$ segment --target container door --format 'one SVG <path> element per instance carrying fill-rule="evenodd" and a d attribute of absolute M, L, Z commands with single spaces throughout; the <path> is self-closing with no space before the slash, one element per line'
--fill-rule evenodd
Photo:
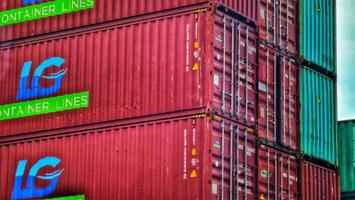
<path fill-rule="evenodd" d="M 275 77 L 277 62 L 276 55 L 275 51 L 269 48 L 264 46 L 260 46 L 259 51 L 259 65 L 258 69 L 259 71 L 258 75 L 259 79 L 258 86 L 258 126 L 259 130 L 258 131 L 259 137 L 264 138 L 275 143 L 276 139 L 276 125 L 275 127 L 276 119 L 276 105 L 275 101 L 276 91 L 276 82 Z"/>
<path fill-rule="evenodd" d="M 271 45 L 276 45 L 277 41 L 276 39 L 277 33 L 277 11 L 277 4 L 278 4 L 277 0 L 260 0 L 259 7 L 259 15 L 258 24 L 260 29 L 259 32 L 259 36 L 262 40 Z"/>
<path fill-rule="evenodd" d="M 249 26 L 221 12 L 217 11 L 215 16 L 214 51 L 213 93 L 216 104 L 215 109 L 221 114 L 249 126 L 255 126 L 256 104 L 256 68 L 257 64 L 256 45 L 256 39 L 257 37 L 255 28 Z"/>
<path fill-rule="evenodd" d="M 255 199 L 256 189 L 256 180 L 255 176 L 256 168 L 256 154 L 255 156 L 256 139 L 254 135 L 250 134 L 250 130 L 241 125 L 222 120 L 223 121 L 213 121 L 212 140 L 212 199 L 228 199 L 232 200 L 239 199 Z"/>
<path fill-rule="evenodd" d="M 298 76 L 298 68 L 294 60 L 288 58 L 284 56 L 281 59 L 281 99 L 281 123 L 280 127 L 281 131 L 281 143 L 284 145 L 293 149 L 297 149 L 298 145 L 298 136 L 297 132 L 298 116 L 298 88 L 297 84 Z"/>
<path fill-rule="evenodd" d="M 297 18 L 298 14 L 297 10 L 298 4 L 298 0 L 279 0 L 278 23 L 278 45 L 281 49 L 291 53 L 294 55 L 298 55 L 297 44 L 297 30 L 298 32 L 297 25 L 298 27 Z"/>

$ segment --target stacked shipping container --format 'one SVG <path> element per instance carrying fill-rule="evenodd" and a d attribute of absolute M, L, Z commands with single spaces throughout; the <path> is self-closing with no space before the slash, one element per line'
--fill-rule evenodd
<path fill-rule="evenodd" d="M 16 98 L 20 74 L 24 63 L 30 61 L 35 66 L 41 65 L 42 61 L 51 57 L 62 57 L 65 61 L 63 67 L 69 69 L 57 95 L 86 91 L 90 93 L 88 108 L 4 121 L 0 121 L 0 199 L 9 199 L 14 197 L 16 166 L 20 160 L 25 160 L 32 166 L 40 159 L 47 156 L 60 158 L 62 163 L 55 168 L 65 169 L 54 191 L 45 197 L 84 194 L 86 199 L 300 199 L 319 199 L 313 194 L 313 185 L 307 183 L 309 176 L 301 163 L 297 160 L 299 149 L 310 135 L 317 135 L 310 149 L 301 151 L 336 164 L 336 141 L 331 133 L 335 130 L 334 117 L 325 117 L 318 111 L 320 119 L 302 117 L 301 128 L 299 121 L 299 98 L 307 100 L 319 89 L 317 84 L 306 94 L 302 92 L 303 70 L 299 67 L 298 32 L 298 0 L 255 0 L 249 1 L 225 0 L 143 1 L 97 1 L 93 9 L 7 26 L 0 27 L 0 60 L 3 72 L 0 76 L 0 88 L 4 93 L 0 100 L 0 105 L 16 103 Z M 314 165 L 330 183 L 324 187 L 330 188 L 329 199 L 338 199 L 337 179 L 323 167 Z M 320 108 L 331 114 L 335 97 L 314 95 L 325 101 Z M 5 1 L 0 10 L 7 10 L 21 7 L 20 1 Z M 47 187 L 49 180 L 37 180 L 37 188 Z M 304 125 L 306 119 L 316 130 L 310 133 Z M 50 87 L 54 81 L 40 80 L 43 87 Z M 43 72 L 47 75 L 57 72 L 51 68 Z M 330 124 L 327 128 L 321 126 L 324 120 Z"/>
<path fill-rule="evenodd" d="M 342 199 L 355 199 L 355 120 L 349 120 L 347 121 L 342 121 L 338 122 L 339 147 L 339 166 L 341 178 L 341 185 Z"/>

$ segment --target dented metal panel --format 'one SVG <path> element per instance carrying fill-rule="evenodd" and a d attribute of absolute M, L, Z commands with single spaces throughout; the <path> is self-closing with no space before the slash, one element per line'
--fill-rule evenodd
<path fill-rule="evenodd" d="M 295 200 L 300 199 L 300 195 L 298 189 L 298 178 L 299 174 L 298 169 L 299 166 L 295 157 L 285 153 L 279 151 L 270 147 L 264 146 L 260 146 L 258 150 L 258 199 L 280 199 Z"/>
<path fill-rule="evenodd" d="M 60 159 L 60 163 L 52 169 L 48 167 L 41 169 L 37 175 L 42 176 L 52 171 L 64 169 L 59 177 L 54 192 L 45 198 L 82 194 L 89 200 L 106 199 L 234 199 L 238 197 L 245 199 L 255 199 L 255 174 L 256 160 L 255 151 L 256 141 L 252 134 L 252 130 L 246 128 L 242 125 L 217 117 L 213 120 L 205 114 L 199 114 L 194 116 L 182 117 L 177 116 L 167 120 L 163 114 L 160 119 L 151 121 L 99 127 L 95 129 L 78 131 L 80 127 L 73 128 L 64 134 L 4 143 L 0 144 L 0 199 L 10 199 L 14 187 L 14 183 L 17 166 L 20 160 L 26 160 L 28 169 L 39 160 L 51 156 Z M 48 186 L 48 181 L 36 179 L 37 187 L 39 188 Z"/>
<path fill-rule="evenodd" d="M 301 164 L 301 186 L 302 200 L 317 200 L 321 199 L 328 200 L 340 200 L 340 182 L 339 177 L 335 171 L 319 166 L 309 162 L 303 161 Z"/>
<path fill-rule="evenodd" d="M 285 146 L 293 149 L 297 149 L 299 144 L 298 135 L 298 69 L 296 61 L 284 55 L 279 53 L 275 50 L 260 44 L 258 51 L 259 58 L 258 77 L 258 136 L 273 142 L 279 142 Z M 278 105 L 281 109 L 276 113 Z M 277 94 L 277 89 L 281 91 Z M 278 122 L 277 117 L 281 118 Z"/>

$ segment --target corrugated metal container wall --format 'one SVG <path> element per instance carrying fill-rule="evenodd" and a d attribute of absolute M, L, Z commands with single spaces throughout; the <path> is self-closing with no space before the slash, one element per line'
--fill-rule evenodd
<path fill-rule="evenodd" d="M 335 85 L 333 81 L 329 78 L 305 67 L 301 69 L 300 94 L 301 113 L 300 136 L 301 151 L 307 154 L 327 161 L 333 164 L 337 164 L 337 153 L 338 149 L 336 129 L 336 114 Z"/>
<path fill-rule="evenodd" d="M 335 43 L 336 39 L 335 34 L 335 5 L 334 0 L 322 0 L 314 1 L 304 0 L 300 0 L 300 53 L 303 58 L 309 61 L 319 65 L 327 70 L 336 73 L 335 61 L 336 63 L 335 52 Z"/>
<path fill-rule="evenodd" d="M 302 200 L 340 200 L 340 182 L 339 177 L 336 172 L 308 162 L 301 162 L 301 188 Z"/>
<path fill-rule="evenodd" d="M 146 14 L 158 12 L 158 11 L 169 10 L 190 5 L 218 2 L 223 3 L 235 10 L 252 19 L 257 19 L 257 6 L 258 0 L 188 0 L 169 0 L 157 1 L 135 0 L 95 0 L 95 7 L 92 9 L 69 14 L 42 19 L 8 26 L 0 27 L 1 36 L 0 37 L 0 41 L 4 41 L 41 34 L 46 33 L 69 29 L 82 26 L 126 18 L 130 17 L 139 16 Z M 16 8 L 23 7 L 22 0 L 6 0 L 1 2 L 0 6 L 0 11 L 8 10 Z"/>
<path fill-rule="evenodd" d="M 65 169 L 58 178 L 58 184 L 52 196 L 61 196 L 83 194 L 87 200 L 109 199 L 237 199 L 236 194 L 242 199 L 255 199 L 256 138 L 247 132 L 246 127 L 219 118 L 220 121 L 213 121 L 209 118 L 178 117 L 170 120 L 160 120 L 149 122 L 83 131 L 61 135 L 4 144 L 0 145 L 0 199 L 9 199 L 13 190 L 16 168 L 20 160 L 27 160 L 27 168 L 35 164 L 38 160 L 49 156 L 56 157 L 62 161 L 55 169 Z M 48 185 L 46 181 L 42 181 L 36 178 L 36 186 L 40 188 Z M 39 172 L 39 176 L 52 169 L 46 167 Z"/>
<path fill-rule="evenodd" d="M 261 200 L 264 199 L 280 199 L 295 200 L 299 199 L 298 184 L 298 175 L 299 177 L 298 169 L 299 165 L 298 165 L 295 157 L 272 148 L 261 145 L 259 148 L 258 153 L 258 189 L 259 193 L 257 198 Z"/>
<path fill-rule="evenodd" d="M 259 0 L 258 18 L 259 32 L 259 37 L 267 43 L 271 45 L 279 48 L 284 51 L 288 52 L 295 56 L 299 55 L 298 50 L 298 11 L 298 0 Z"/>
<path fill-rule="evenodd" d="M 90 108 L 21 119 L 10 120 L 0 122 L 0 135 L 10 135 L 58 128 L 104 121 L 162 113 L 201 107 L 209 107 L 249 126 L 254 126 L 256 115 L 256 43 L 257 37 L 255 28 L 249 27 L 217 10 L 214 16 L 212 12 L 204 13 L 185 13 L 169 17 L 98 30 L 89 31 L 56 38 L 52 38 L 6 47 L 0 48 L 0 58 L 2 74 L 0 76 L 0 88 L 5 94 L 0 97 L 0 105 L 15 102 L 20 75 L 24 62 L 31 61 L 35 67 L 46 59 L 55 56 L 65 59 L 64 67 L 69 68 L 68 75 L 64 77 L 61 89 L 56 95 L 67 94 L 85 91 L 90 91 Z M 41 80 L 41 84 L 48 85 L 53 82 Z M 44 73 L 54 72 L 50 69 Z"/>
<path fill-rule="evenodd" d="M 339 164 L 341 179 L 341 191 L 344 192 L 355 192 L 355 121 L 342 121 L 338 123 L 339 150 Z"/>
<path fill-rule="evenodd" d="M 258 133 L 259 137 L 264 138 L 275 143 L 277 139 L 277 133 L 276 124 L 280 123 L 281 132 L 279 132 L 282 144 L 293 149 L 297 149 L 299 144 L 298 135 L 298 84 L 298 70 L 297 63 L 290 58 L 278 53 L 274 50 L 263 45 L 260 45 L 258 51 L 259 58 L 258 77 Z M 280 99 L 281 109 L 280 113 L 276 113 L 277 99 Z M 280 97 L 277 97 L 276 92 L 277 85 L 281 86 L 280 91 L 281 89 Z M 280 70 L 280 77 L 277 77 L 276 69 Z M 280 115 L 280 122 L 276 122 L 277 115 Z"/>

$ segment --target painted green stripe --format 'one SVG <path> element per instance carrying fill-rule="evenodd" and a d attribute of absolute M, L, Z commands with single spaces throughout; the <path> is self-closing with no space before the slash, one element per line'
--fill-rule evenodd
<path fill-rule="evenodd" d="M 27 117 L 31 116 L 57 112 L 75 109 L 84 108 L 89 106 L 89 92 L 80 92 L 82 93 L 77 93 L 60 96 L 56 97 L 52 97 L 43 99 L 29 101 L 11 104 L 3 105 L 0 106 L 0 121 L 5 120 Z"/>
<path fill-rule="evenodd" d="M 74 196 L 62 197 L 56 198 L 44 199 L 47 200 L 85 200 L 85 195 L 76 195 L 78 196 Z"/>
<path fill-rule="evenodd" d="M 0 12 L 0 26 L 4 26 L 33 20 L 45 18 L 53 16 L 65 14 L 87 9 L 94 8 L 95 4 L 94 0 L 57 0 L 55 1 L 47 2 L 24 7 L 5 11 Z"/>

